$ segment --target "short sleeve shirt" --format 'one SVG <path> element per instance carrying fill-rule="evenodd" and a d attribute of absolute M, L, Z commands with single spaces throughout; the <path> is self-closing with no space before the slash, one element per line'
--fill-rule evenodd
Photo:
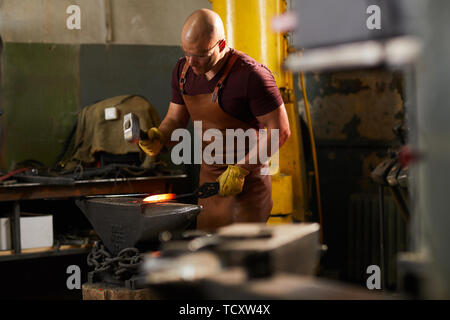
<path fill-rule="evenodd" d="M 267 67 L 245 54 L 231 49 L 238 57 L 224 83 L 224 87 L 219 91 L 219 105 L 226 113 L 254 127 L 259 128 L 264 127 L 258 121 L 256 117 L 264 115 L 278 108 L 283 102 L 278 88 L 274 78 L 271 72 Z M 204 75 L 197 75 L 189 68 L 186 74 L 186 82 L 184 88 L 186 95 L 195 95 L 212 93 L 225 68 L 223 66 L 220 71 L 209 81 Z M 173 70 L 171 86 L 172 86 L 172 97 L 171 101 L 176 104 L 184 105 L 183 96 L 180 91 L 179 81 L 186 58 L 184 57 L 179 59 Z"/>

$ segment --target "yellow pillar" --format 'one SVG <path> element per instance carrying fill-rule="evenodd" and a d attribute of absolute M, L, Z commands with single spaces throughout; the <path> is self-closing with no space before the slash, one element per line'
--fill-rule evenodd
<path fill-rule="evenodd" d="M 304 220 L 307 209 L 307 182 L 298 110 L 293 92 L 293 81 L 292 74 L 282 69 L 282 63 L 287 54 L 288 46 L 287 40 L 283 34 L 273 32 L 271 26 L 272 18 L 286 11 L 286 2 L 282 0 L 209 0 L 212 4 L 212 9 L 220 15 L 223 21 L 228 45 L 247 54 L 259 62 L 265 64 L 272 72 L 283 97 L 289 120 L 291 136 L 286 143 L 279 151 L 279 170 L 276 175 L 272 176 L 272 193 L 274 204 L 272 215 L 291 215 L 297 220 Z M 286 218 L 269 219 L 269 222 L 284 221 L 290 221 Z"/>

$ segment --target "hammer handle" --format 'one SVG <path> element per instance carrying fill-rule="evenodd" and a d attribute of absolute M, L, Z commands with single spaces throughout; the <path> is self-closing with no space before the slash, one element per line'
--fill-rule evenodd
<path fill-rule="evenodd" d="M 142 130 L 140 130 L 140 140 L 148 140 L 148 136 L 146 132 Z"/>

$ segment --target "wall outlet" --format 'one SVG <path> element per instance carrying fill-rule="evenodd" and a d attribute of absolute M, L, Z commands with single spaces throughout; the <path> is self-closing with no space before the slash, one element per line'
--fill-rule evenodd
<path fill-rule="evenodd" d="M 104 109 L 105 113 L 105 120 L 117 120 L 118 118 L 118 112 L 116 108 L 117 107 L 109 107 Z"/>

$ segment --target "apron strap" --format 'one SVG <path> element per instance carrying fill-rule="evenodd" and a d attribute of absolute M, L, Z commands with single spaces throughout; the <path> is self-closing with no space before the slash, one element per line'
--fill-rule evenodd
<path fill-rule="evenodd" d="M 181 93 L 182 94 L 184 94 L 184 86 L 186 82 L 186 74 L 189 67 L 189 65 L 186 58 L 183 68 L 180 79 L 179 85 Z"/>
<path fill-rule="evenodd" d="M 213 92 L 212 99 L 214 103 L 217 99 L 218 91 L 223 87 L 223 83 L 231 70 L 238 57 L 237 54 L 233 53 L 230 52 L 231 56 L 228 60 L 224 72 L 222 76 L 219 80 Z M 186 60 L 184 64 L 180 78 L 179 85 L 180 90 L 182 94 L 185 94 L 184 89 L 184 88 L 186 81 L 186 74 L 189 68 L 189 65 Z"/>
<path fill-rule="evenodd" d="M 216 102 L 218 95 L 218 91 L 223 87 L 223 83 L 227 77 L 238 57 L 239 56 L 235 53 L 231 53 L 231 56 L 228 61 L 226 67 L 222 76 L 219 80 L 213 92 L 212 97 L 212 102 Z"/>

